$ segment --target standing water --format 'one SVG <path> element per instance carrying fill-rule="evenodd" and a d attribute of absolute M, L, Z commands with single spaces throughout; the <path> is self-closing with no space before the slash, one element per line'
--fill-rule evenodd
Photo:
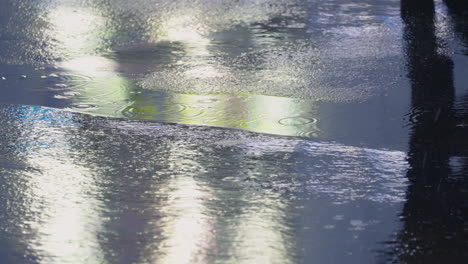
<path fill-rule="evenodd" d="M 0 0 L 0 263 L 442 263 L 463 263 L 468 261 L 468 107 L 468 40 L 468 9 L 456 1 L 417 3 L 407 0 L 224 0 L 176 1 L 152 0 Z"/>

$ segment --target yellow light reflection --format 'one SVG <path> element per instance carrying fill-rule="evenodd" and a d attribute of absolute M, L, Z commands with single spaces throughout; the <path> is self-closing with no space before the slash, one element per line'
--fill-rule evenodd
<path fill-rule="evenodd" d="M 110 59 L 97 56 L 87 56 L 78 58 L 64 62 L 58 65 L 63 69 L 69 71 L 70 76 L 77 78 L 71 86 L 75 86 L 71 92 L 70 99 L 75 103 L 69 108 L 75 111 L 107 116 L 114 116 L 118 115 L 119 111 L 123 109 L 129 105 L 131 96 L 131 90 L 135 85 L 125 77 L 119 76 L 117 72 L 123 69 L 130 70 L 131 65 L 121 65 Z"/>
<path fill-rule="evenodd" d="M 269 96 L 253 96 L 249 98 L 247 109 L 249 109 L 246 120 L 255 120 L 257 121 L 245 123 L 243 128 L 258 132 L 271 133 L 284 135 L 307 136 L 311 136 L 318 137 L 321 132 L 317 125 L 318 120 L 317 119 L 318 113 L 316 104 L 313 101 Z"/>
<path fill-rule="evenodd" d="M 124 77 L 120 73 L 132 74 L 141 72 L 141 66 L 97 56 L 86 56 L 72 59 L 58 66 L 69 71 L 71 75 L 82 76 L 92 79 L 73 90 L 71 98 L 74 103 L 71 109 L 82 112 L 108 116 L 127 117 L 185 123 L 240 128 L 258 132 L 286 135 L 318 137 L 320 132 L 317 126 L 317 108 L 312 100 L 299 100 L 288 98 L 255 95 L 245 96 L 228 95 L 224 96 L 211 96 L 215 101 L 209 104 L 203 103 L 203 95 L 174 94 L 165 99 L 149 99 L 144 95 L 135 94 L 135 84 Z M 196 10 L 188 10 L 184 15 L 168 13 L 163 15 L 155 30 L 157 41 L 180 42 L 184 47 L 184 55 L 177 61 L 172 63 L 177 72 L 176 76 L 177 80 L 171 80 L 174 84 L 187 85 L 195 90 L 210 92 L 218 85 L 225 85 L 224 89 L 234 92 L 243 91 L 243 83 L 229 82 L 231 78 L 243 78 L 236 73 L 240 69 L 220 65 L 215 59 L 209 47 L 211 44 L 205 27 L 200 19 L 202 14 Z M 82 46 L 92 45 L 92 38 L 98 38 L 100 28 L 104 25 L 103 17 L 97 18 L 90 10 L 80 9 L 76 10 L 59 8 L 51 14 L 55 25 L 58 38 L 66 42 L 68 38 L 72 38 L 75 45 Z M 305 76 L 297 65 L 286 55 L 277 54 L 265 60 L 265 70 L 253 73 L 249 82 L 259 86 L 260 91 L 267 90 L 269 86 L 288 87 L 300 81 L 298 76 Z M 65 19 L 69 14 L 73 23 L 82 21 L 77 28 L 72 28 Z M 298 54 L 308 57 L 315 52 L 305 49 Z M 77 37 L 72 35 L 79 32 L 86 33 L 88 37 Z M 123 112 L 130 108 L 132 113 Z M 97 25 L 92 24 L 96 19 Z"/>
<path fill-rule="evenodd" d="M 49 15 L 49 20 L 53 26 L 51 34 L 61 45 L 61 49 L 65 50 L 69 59 L 56 65 L 61 69 L 68 71 L 67 78 L 71 78 L 70 82 L 65 84 L 68 89 L 64 94 L 56 96 L 57 98 L 66 99 L 70 99 L 75 103 L 68 108 L 76 111 L 96 114 L 101 115 L 113 115 L 128 105 L 129 93 L 129 82 L 126 78 L 119 76 L 118 71 L 127 71 L 131 74 L 133 65 L 121 65 L 113 60 L 100 56 L 88 56 L 97 50 L 104 35 L 109 33 L 106 27 L 106 18 L 96 13 L 96 10 L 89 8 L 75 8 L 59 6 L 51 11 Z"/>
<path fill-rule="evenodd" d="M 135 97 L 131 107 L 135 118 L 160 120 L 170 122 L 228 127 L 245 129 L 251 131 L 292 136 L 297 136 L 318 137 L 324 135 L 318 126 L 319 122 L 318 117 L 318 108 L 313 101 L 280 97 L 266 96 L 242 96 L 220 95 L 205 95 L 173 94 L 169 99 L 162 104 L 157 102 L 152 105 L 144 102 L 144 98 Z"/>

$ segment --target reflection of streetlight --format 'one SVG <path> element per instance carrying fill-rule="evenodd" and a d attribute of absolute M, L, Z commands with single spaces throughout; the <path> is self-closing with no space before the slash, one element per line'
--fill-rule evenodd
<path fill-rule="evenodd" d="M 199 173 L 205 169 L 195 160 L 200 154 L 189 148 L 176 144 L 173 150 L 167 152 L 167 159 L 169 162 L 169 166 L 174 167 L 176 176 L 168 180 L 165 184 L 166 188 L 160 188 L 156 191 L 168 197 L 166 202 L 157 206 L 163 216 L 157 227 L 164 238 L 161 243 L 155 246 L 154 254 L 150 257 L 157 263 L 204 263 L 203 259 L 212 253 L 213 249 L 215 233 L 212 232 L 215 228 L 210 217 L 206 202 L 213 198 L 211 191 L 207 186 L 203 186 L 192 176 L 197 176 L 197 174 L 185 173 L 180 174 L 176 172 L 181 169 L 183 170 L 189 168 L 191 171 Z"/>
<path fill-rule="evenodd" d="M 56 40 L 61 44 L 60 51 L 55 51 L 58 53 L 65 51 L 66 52 L 65 56 L 78 56 L 83 53 L 90 53 L 95 51 L 105 32 L 105 23 L 104 18 L 96 14 L 94 14 L 92 9 L 63 7 L 59 7 L 49 12 L 49 20 L 52 25 L 50 34 L 52 38 Z"/>
<path fill-rule="evenodd" d="M 116 62 L 107 58 L 95 56 L 88 56 L 79 58 L 64 62 L 60 66 L 64 69 L 69 71 L 73 75 L 86 77 L 81 84 L 77 83 L 71 94 L 74 105 L 71 106 L 71 109 L 79 111 L 89 112 L 95 114 L 110 116 L 115 116 L 118 111 L 123 109 L 130 104 L 131 90 L 133 86 L 132 82 L 125 78 L 117 75 L 116 71 L 120 65 Z M 85 80 L 90 79 L 90 81 Z"/>
<path fill-rule="evenodd" d="M 249 111 L 247 114 L 246 120 L 256 120 L 253 122 L 246 123 L 244 128 L 254 131 L 268 133 L 298 136 L 310 136 L 319 137 L 320 131 L 317 126 L 317 113 L 315 101 L 294 99 L 282 97 L 266 96 L 249 96 L 248 107 Z"/>
<path fill-rule="evenodd" d="M 50 35 L 54 37 L 60 44 L 61 48 L 59 52 L 66 51 L 65 58 L 70 59 L 60 63 L 57 66 L 67 71 L 66 76 L 71 76 L 74 80 L 64 84 L 71 87 L 72 91 L 66 92 L 57 98 L 71 99 L 74 103 L 70 109 L 81 111 L 90 112 L 97 114 L 110 115 L 118 109 L 124 108 L 127 104 L 129 96 L 128 91 L 129 81 L 121 77 L 116 74 L 119 66 L 117 62 L 103 57 L 88 55 L 93 53 L 98 49 L 104 35 L 109 33 L 106 24 L 105 18 L 97 14 L 95 10 L 88 8 L 73 8 L 60 6 L 52 10 L 49 15 L 49 20 L 52 25 Z"/>
<path fill-rule="evenodd" d="M 22 118 L 23 125 L 30 129 L 25 129 L 19 141 L 28 142 L 32 144 L 23 154 L 27 161 L 35 170 L 27 173 L 24 178 L 28 202 L 24 204 L 27 208 L 25 214 L 33 216 L 24 224 L 29 225 L 34 233 L 27 237 L 28 243 L 44 263 L 79 263 L 83 261 L 90 263 L 103 263 L 104 257 L 95 234 L 100 230 L 100 219 L 96 211 L 99 207 L 99 203 L 91 193 L 99 193 L 95 190 L 96 186 L 90 171 L 75 162 L 74 158 L 68 155 L 70 147 L 67 142 L 66 135 L 61 131 L 52 130 L 49 126 L 50 119 L 73 126 L 71 116 L 53 113 L 46 109 L 36 108 Z"/>
<path fill-rule="evenodd" d="M 111 116 L 128 116 L 121 112 L 131 108 L 133 116 L 137 118 L 144 112 L 146 118 L 177 122 L 225 126 L 243 128 L 254 131 L 287 135 L 316 135 L 315 119 L 310 117 L 311 101 L 299 103 L 295 100 L 286 98 L 261 96 L 228 96 L 210 106 L 214 108 L 206 109 L 197 102 L 200 96 L 178 94 L 170 96 L 164 100 L 147 94 L 140 96 L 132 95 L 133 83 L 119 75 L 120 71 L 127 75 L 149 70 L 152 66 L 143 66 L 137 63 L 131 63 L 103 57 L 85 55 L 90 51 L 94 52 L 102 34 L 109 34 L 108 23 L 94 9 L 58 7 L 52 11 L 49 18 L 53 25 L 51 34 L 66 48 L 84 55 L 59 64 L 60 68 L 70 71 L 70 75 L 83 76 L 90 81 L 75 86 L 69 95 L 58 96 L 73 101 L 72 109 L 80 111 Z M 211 41 L 208 35 L 212 30 L 207 30 L 209 24 L 203 17 L 201 9 L 188 9 L 182 16 L 167 11 L 161 15 L 161 22 L 153 28 L 157 41 L 166 41 L 181 44 L 184 48 L 184 55 L 176 62 L 171 62 L 165 67 L 158 67 L 162 72 L 155 72 L 155 89 L 175 89 L 182 92 L 186 89 L 194 90 L 198 93 L 209 93 L 221 91 L 238 94 L 246 93 L 281 92 L 285 93 L 299 85 L 307 85 L 307 59 L 315 54 L 315 50 L 300 46 L 299 49 L 288 49 L 274 52 L 253 63 L 263 66 L 253 71 L 242 63 L 225 65 L 216 60 L 214 55 L 224 53 L 229 51 L 210 47 Z M 280 47 L 285 44 L 273 37 L 274 44 Z M 172 114 L 174 108 L 184 109 Z M 241 37 L 253 37 L 247 34 Z M 172 108 L 169 112 L 165 107 Z M 205 113 L 210 117 L 204 118 Z M 307 134 L 313 130 L 314 134 Z"/>
<path fill-rule="evenodd" d="M 193 263 L 205 257 L 209 254 L 211 241 L 212 231 L 214 228 L 210 223 L 205 214 L 207 209 L 203 204 L 205 199 L 207 201 L 210 195 L 201 190 L 196 181 L 191 177 L 182 177 L 178 179 L 174 179 L 172 183 L 167 184 L 175 189 L 168 192 L 169 200 L 164 209 L 165 216 L 164 225 L 160 227 L 163 235 L 167 238 L 160 247 L 164 251 L 154 257 L 161 263 Z"/>
<path fill-rule="evenodd" d="M 160 30 L 162 34 L 159 36 L 168 41 L 181 42 L 188 44 L 191 46 L 198 46 L 205 47 L 209 44 L 209 40 L 204 37 L 201 32 L 200 28 L 197 28 L 197 24 L 192 17 L 188 16 L 179 16 L 177 17 L 172 17 L 163 23 Z"/>
<path fill-rule="evenodd" d="M 195 17 L 186 15 L 186 16 L 171 17 L 166 21 L 163 22 L 159 29 L 158 39 L 173 42 L 178 42 L 184 45 L 186 56 L 178 64 L 188 67 L 181 67 L 182 70 L 187 80 L 208 79 L 213 78 L 222 77 L 223 73 L 218 70 L 221 66 L 214 67 L 213 64 L 218 64 L 213 60 L 211 59 L 208 47 L 210 44 L 210 40 L 205 36 L 206 32 L 204 32 L 203 27 Z"/>
<path fill-rule="evenodd" d="M 224 74 L 220 72 L 214 67 L 210 65 L 204 65 L 202 66 L 197 66 L 199 67 L 189 69 L 185 71 L 185 75 L 189 78 L 193 78 L 197 79 L 197 78 L 201 79 L 218 78 L 223 76 Z"/>
<path fill-rule="evenodd" d="M 266 197 L 257 202 L 262 202 L 262 208 L 256 208 L 255 206 L 248 208 L 244 208 L 245 214 L 239 216 L 240 220 L 237 224 L 236 229 L 237 231 L 234 240 L 239 242 L 232 249 L 235 255 L 239 257 L 235 262 L 238 263 L 256 263 L 260 264 L 277 263 L 293 263 L 291 248 L 294 248 L 294 241 L 290 241 L 285 233 L 289 231 L 282 222 L 286 217 L 285 213 L 288 211 L 288 204 L 282 201 L 282 197 L 279 195 L 275 197 Z"/>
<path fill-rule="evenodd" d="M 114 61 L 103 57 L 95 56 L 85 56 L 87 57 L 82 57 L 66 61 L 58 65 L 62 68 L 69 71 L 87 75 L 93 77 L 112 74 L 116 74 L 114 72 L 117 68 L 118 64 Z"/>

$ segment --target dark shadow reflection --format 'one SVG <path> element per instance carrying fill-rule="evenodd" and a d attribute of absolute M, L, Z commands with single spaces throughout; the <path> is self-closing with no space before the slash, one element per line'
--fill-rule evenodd
<path fill-rule="evenodd" d="M 410 119 L 411 131 L 408 158 L 410 168 L 407 175 L 410 181 L 407 193 L 407 201 L 402 212 L 403 230 L 398 234 L 395 255 L 395 262 L 408 263 L 457 263 L 461 260 L 468 259 L 468 243 L 466 239 L 468 232 L 468 193 L 467 146 L 466 129 L 461 125 L 463 121 L 455 106 L 455 92 L 452 60 L 441 52 L 441 46 L 435 32 L 435 13 L 433 0 L 421 1 L 402 0 L 401 5 L 401 13 L 404 24 L 404 36 L 408 67 L 408 75 L 412 86 Z"/>

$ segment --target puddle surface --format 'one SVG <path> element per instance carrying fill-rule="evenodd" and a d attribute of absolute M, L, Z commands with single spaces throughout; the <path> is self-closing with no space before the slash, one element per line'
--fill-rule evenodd
<path fill-rule="evenodd" d="M 173 1 L 153 0 L 0 0 L 0 263 L 399 263 L 458 263 L 466 258 L 468 167 L 467 56 L 467 9 L 460 1 L 427 1 L 417 6 L 406 0 L 307 0 Z"/>

